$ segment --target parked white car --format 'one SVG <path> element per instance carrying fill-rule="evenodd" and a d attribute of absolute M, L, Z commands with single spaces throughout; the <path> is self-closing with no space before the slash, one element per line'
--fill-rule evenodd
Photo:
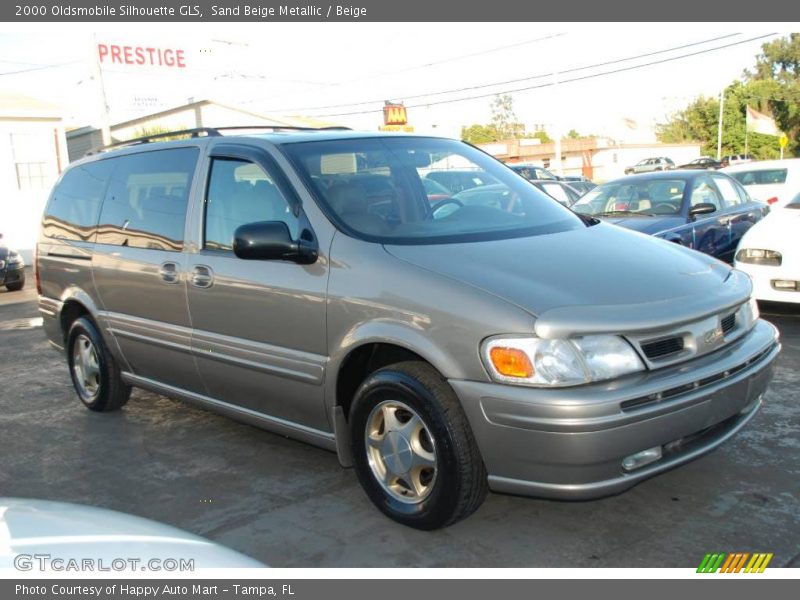
<path fill-rule="evenodd" d="M 800 193 L 784 207 L 774 210 L 766 217 L 749 229 L 742 238 L 735 256 L 735 267 L 747 273 L 753 280 L 753 295 L 757 300 L 768 301 L 800 303 L 800 245 L 796 236 L 800 230 Z"/>
<path fill-rule="evenodd" d="M 244 555 L 205 539 L 170 526 L 132 515 L 95 507 L 61 502 L 13 498 L 0 498 L 0 569 L 15 567 L 18 571 L 74 571 L 78 570 L 111 571 L 129 570 L 138 571 L 180 571 L 204 568 L 257 568 L 267 566 Z"/>
<path fill-rule="evenodd" d="M 736 164 L 721 170 L 738 180 L 747 190 L 753 199 L 766 203 L 774 207 L 782 207 L 800 191 L 800 157 L 795 159 L 769 160 Z"/>

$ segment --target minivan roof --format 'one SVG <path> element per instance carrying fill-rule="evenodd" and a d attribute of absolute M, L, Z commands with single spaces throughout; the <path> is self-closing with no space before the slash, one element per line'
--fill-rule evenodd
<path fill-rule="evenodd" d="M 203 128 L 160 133 L 154 136 L 147 136 L 125 140 L 92 151 L 88 155 L 114 152 L 118 150 L 141 147 L 147 148 L 177 145 L 182 142 L 212 139 L 266 139 L 276 144 L 281 144 L 310 141 L 324 141 L 379 137 L 441 137 L 402 132 L 388 132 L 354 131 L 347 128 L 332 127 L 315 129 L 311 128 L 275 128 L 274 130 L 258 131 L 262 127 L 256 126 L 243 126 L 237 127 Z M 184 135 L 188 137 L 178 139 L 158 139 L 177 135 Z"/>

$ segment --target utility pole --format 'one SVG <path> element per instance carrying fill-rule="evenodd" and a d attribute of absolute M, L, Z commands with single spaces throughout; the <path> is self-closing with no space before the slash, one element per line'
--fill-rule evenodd
<path fill-rule="evenodd" d="M 102 142 L 104 146 L 110 145 L 112 142 L 110 131 L 110 121 L 107 100 L 99 56 L 96 34 L 93 34 L 92 39 L 91 57 L 90 64 L 92 68 L 92 78 L 98 87 L 99 105 L 99 109 L 101 124 L 101 132 Z"/>
<path fill-rule="evenodd" d="M 725 88 L 723 88 L 720 93 L 720 104 L 718 124 L 718 134 L 717 153 L 716 160 L 720 161 L 721 159 L 722 141 L 723 123 L 724 97 L 725 97 Z"/>
<path fill-rule="evenodd" d="M 562 162 L 561 157 L 562 156 L 560 110 L 561 110 L 560 103 L 559 72 L 554 72 L 554 99 L 553 106 L 554 110 L 553 115 L 553 135 L 555 143 L 555 154 L 553 168 L 556 175 L 563 176 Z"/>

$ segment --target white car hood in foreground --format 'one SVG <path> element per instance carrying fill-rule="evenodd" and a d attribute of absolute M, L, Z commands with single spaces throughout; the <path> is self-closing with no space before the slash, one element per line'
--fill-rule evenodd
<path fill-rule="evenodd" d="M 21 555 L 48 554 L 63 561 L 88 559 L 101 560 L 108 564 L 114 559 L 134 559 L 145 565 L 152 559 L 194 560 L 194 568 L 241 568 L 266 566 L 251 558 L 202 538 L 172 527 L 142 518 L 114 511 L 87 506 L 58 502 L 9 498 L 0 498 L 0 568 L 14 568 L 14 557 Z"/>

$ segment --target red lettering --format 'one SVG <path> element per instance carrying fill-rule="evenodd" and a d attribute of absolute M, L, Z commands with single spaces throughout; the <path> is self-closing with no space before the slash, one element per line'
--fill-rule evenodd
<path fill-rule="evenodd" d="M 102 63 L 109 62 L 118 64 L 135 65 L 163 66 L 183 69 L 187 67 L 185 50 L 181 49 L 133 46 L 127 46 L 112 44 L 97 44 L 98 60 Z"/>

